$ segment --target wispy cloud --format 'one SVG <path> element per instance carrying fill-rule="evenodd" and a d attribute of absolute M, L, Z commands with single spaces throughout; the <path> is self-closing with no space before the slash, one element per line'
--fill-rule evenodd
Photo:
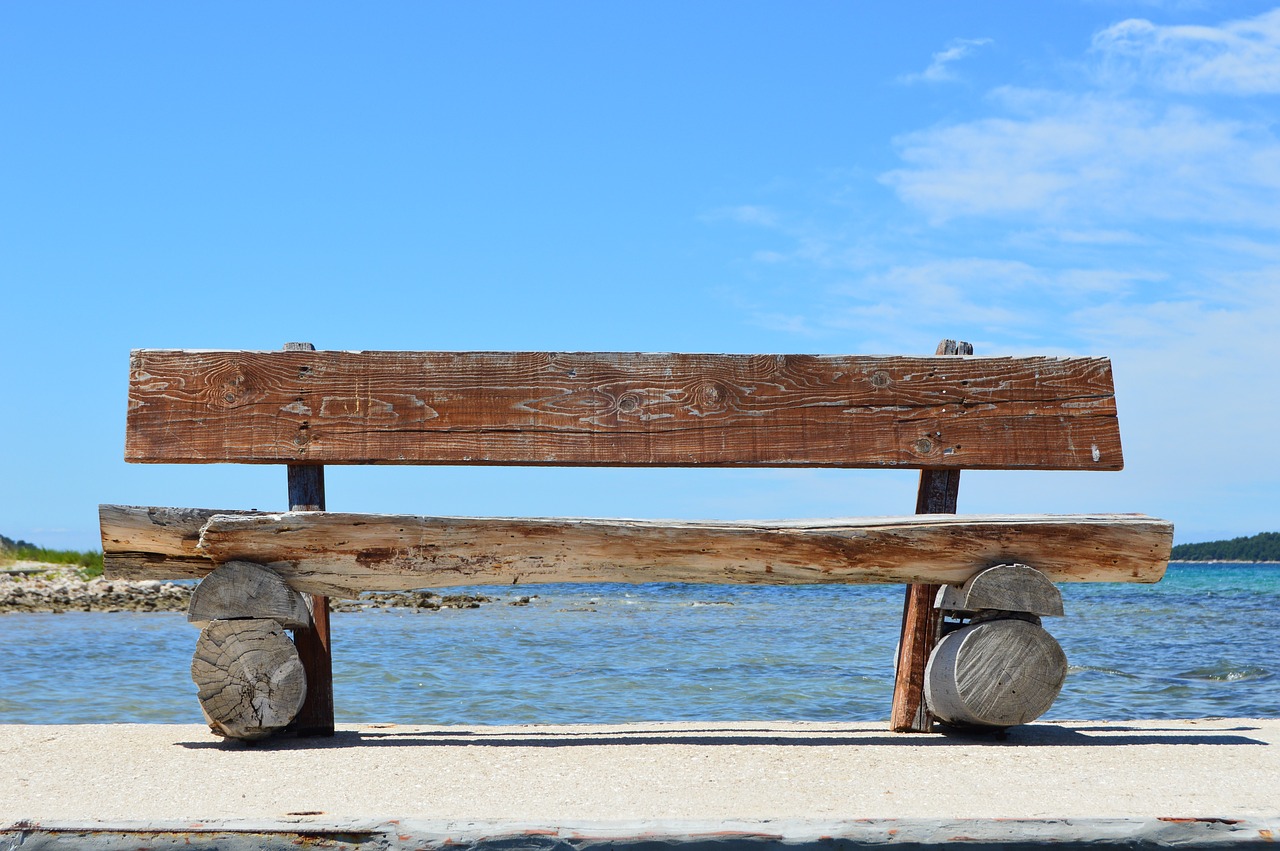
<path fill-rule="evenodd" d="M 1097 93 L 1074 93 L 1006 88 L 992 93 L 992 102 L 1005 114 L 914 132 L 896 140 L 903 165 L 881 177 L 905 201 L 940 222 L 960 216 L 1028 216 L 1045 223 L 1086 225 L 1140 219 L 1225 222 L 1269 228 L 1280 226 L 1276 196 L 1280 186 L 1280 142 L 1262 122 L 1249 124 L 1184 105 L 1152 102 Z"/>
<path fill-rule="evenodd" d="M 1280 15 L 1280 11 L 1215 26 L 1164 26 L 1134 19 L 1110 26 L 1080 47 L 1081 61 L 1055 86 L 1004 86 L 988 92 L 978 114 L 913 130 L 893 140 L 900 162 L 877 178 L 900 202 L 850 228 L 848 206 L 773 218 L 770 252 L 757 256 L 757 270 L 789 285 L 743 310 L 757 326 L 841 351 L 929 352 L 939 338 L 960 336 L 974 343 L 979 354 L 1107 354 L 1113 359 L 1130 475 L 1105 491 L 1115 510 L 1147 510 L 1183 522 L 1192 541 L 1207 528 L 1272 529 L 1275 515 L 1267 500 L 1280 474 L 1275 458 L 1256 448 L 1269 446 L 1280 411 L 1271 361 L 1280 326 L 1280 140 L 1272 125 L 1271 103 L 1248 100 L 1280 93 Z M 1072 497 L 1060 476 L 1043 493 L 1055 510 L 1081 510 L 1080 498 L 1099 508 L 1096 487 Z M 956 43 L 911 81 L 948 80 L 950 65 L 977 46 Z M 986 508 L 1000 511 L 1001 495 L 992 489 Z"/>
<path fill-rule="evenodd" d="M 1224 270 L 1275 259 L 1271 235 L 1280 225 L 1280 139 L 1262 112 L 1227 114 L 1212 100 L 1188 100 L 1175 91 L 1124 92 L 1105 86 L 1082 87 L 1033 88 L 1006 85 L 988 92 L 986 115 L 912 131 L 893 140 L 902 164 L 880 175 L 879 181 L 933 227 L 915 228 L 916 267 L 965 278 L 975 259 L 928 258 L 924 244 L 944 245 L 955 228 L 1003 228 L 1003 249 L 1038 254 L 1027 266 L 1048 264 L 1053 276 L 1072 268 L 1075 282 L 1108 280 L 1157 280 L 1163 273 L 1151 252 L 1187 256 L 1193 244 L 1204 248 L 1203 257 L 1236 255 Z M 1184 68 L 1198 55 L 1203 79 L 1243 79 L 1225 72 L 1269 58 L 1280 41 L 1280 9 L 1256 18 L 1215 26 L 1183 27 L 1128 21 L 1103 29 L 1085 56 L 1098 65 L 1121 53 L 1132 58 L 1152 57 L 1152 68 L 1177 52 Z M 888 276 L 904 274 L 903 254 L 888 245 L 902 238 L 910 223 L 891 236 L 885 228 L 853 234 L 811 215 L 802 217 L 742 206 L 734 219 L 769 228 L 787 240 L 755 255 L 760 265 L 803 264 L 826 271 Z M 940 70 L 984 40 L 958 41 L 934 58 Z M 1091 257 L 1108 269 L 1086 277 L 1081 261 Z M 1013 267 L 981 269 L 995 280 L 1007 280 Z M 1212 54 L 1196 55 L 1196 44 L 1213 44 Z M 1019 286 L 1031 285 L 1026 268 Z M 1134 268 L 1135 256 L 1151 269 Z M 1049 259 L 1045 253 L 1057 249 L 1060 259 Z M 1076 259 L 1062 262 L 1075 247 Z M 1192 272 L 1184 263 L 1178 275 Z"/>
<path fill-rule="evenodd" d="M 952 81 L 957 78 L 952 68 L 952 64 L 971 55 L 976 49 L 993 43 L 991 38 L 978 38 L 974 39 L 954 39 L 941 51 L 933 53 L 931 63 L 921 72 L 905 75 L 899 79 L 904 83 L 931 83 Z"/>
<path fill-rule="evenodd" d="M 1024 233 L 1014 239 L 1021 244 L 1037 244 L 1054 243 L 1103 246 L 1128 245 L 1136 245 L 1147 241 L 1146 238 L 1130 230 L 1122 229 L 1086 228 L 1060 227 L 1062 228 L 1044 228 Z"/>
<path fill-rule="evenodd" d="M 716 209 L 702 217 L 709 221 L 730 221 L 742 224 L 755 225 L 766 227 L 772 227 L 778 224 L 778 214 L 773 210 L 767 207 L 756 205 L 745 204 Z"/>
<path fill-rule="evenodd" d="M 1026 339 L 1055 340 L 1054 345 L 1067 352 L 1087 328 L 1071 318 L 1096 304 L 1128 307 L 1149 298 L 1181 298 L 1164 272 L 1148 268 L 1106 269 L 1087 267 L 1052 268 L 1018 260 L 971 256 L 902 263 L 856 275 L 828 287 L 811 307 L 810 319 L 801 322 L 802 314 L 787 314 L 789 327 L 802 328 L 807 336 L 831 336 L 841 333 L 878 336 L 886 326 L 931 336 L 944 336 L 962 327 L 1002 343 L 988 343 L 983 353 L 996 353 L 994 346 L 1017 346 Z M 779 331 L 788 327 L 776 321 L 778 316 L 762 310 L 756 314 L 758 322 Z"/>
<path fill-rule="evenodd" d="M 1093 49 L 1101 58 L 1100 73 L 1109 81 L 1148 84 L 1176 92 L 1247 95 L 1280 93 L 1280 8 L 1252 18 L 1227 22 L 1218 26 L 1163 26 L 1144 19 L 1128 19 L 1102 30 L 1093 38 Z"/>
<path fill-rule="evenodd" d="M 1079 351 L 1165 352 L 1167 359 L 1141 358 L 1163 385 L 1180 384 L 1172 364 L 1184 364 L 1180 340 L 1193 341 L 1197 360 L 1251 376 L 1244 383 L 1263 381 L 1257 370 L 1231 362 L 1235 350 L 1259 355 L 1280 330 L 1280 253 L 1271 237 L 1280 226 L 1280 140 L 1263 119 L 1247 120 L 1225 112 L 1211 99 L 1186 100 L 1182 91 L 1211 85 L 1237 96 L 1265 88 L 1243 69 L 1251 63 L 1267 66 L 1280 39 L 1279 11 L 1211 27 L 1175 27 L 1128 21 L 1104 29 L 1084 51 L 1097 68 L 1121 56 L 1165 87 L 1142 92 L 1103 85 L 1050 88 L 997 87 L 987 95 L 987 115 L 916 130 L 894 140 L 902 164 L 879 177 L 909 210 L 923 215 L 924 223 L 850 234 L 836 223 L 742 210 L 736 219 L 770 228 L 782 241 L 754 258 L 761 267 L 810 270 L 815 286 L 806 294 L 793 287 L 783 303 L 754 304 L 748 311 L 761 326 L 802 336 L 880 340 L 891 327 L 896 340 L 948 335 L 960 327 L 987 338 L 986 350 L 1057 347 Z M 959 42 L 935 56 L 936 74 L 977 45 Z"/>
<path fill-rule="evenodd" d="M 1188 100 L 1185 95 L 1225 94 L 1237 97 L 1280 93 L 1280 8 L 1256 17 L 1212 26 L 1159 25 L 1143 19 L 1126 20 L 1103 29 L 1094 38 L 1088 55 L 1098 86 L 1089 91 L 1002 86 L 988 94 L 992 114 L 976 119 L 937 126 L 905 134 L 895 140 L 903 165 L 881 177 L 905 201 L 938 222 L 966 216 L 1031 218 L 1042 225 L 1065 231 L 1132 230 L 1136 221 L 1201 222 L 1272 230 L 1280 225 L 1280 141 L 1273 129 L 1270 113 L 1228 114 L 1213 99 Z M 1117 81 L 1147 85 L 1146 90 L 1111 85 Z"/>
<path fill-rule="evenodd" d="M 757 312 L 752 316 L 753 324 L 761 328 L 801 337 L 816 338 L 824 336 L 823 330 L 815 326 L 809 317 L 803 315 L 768 312 Z"/>

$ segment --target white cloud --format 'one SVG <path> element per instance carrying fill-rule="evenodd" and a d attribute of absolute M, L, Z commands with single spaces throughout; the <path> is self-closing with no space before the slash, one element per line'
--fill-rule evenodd
<path fill-rule="evenodd" d="M 943 82 L 955 80 L 956 77 L 951 67 L 952 63 L 971 55 L 975 49 L 993 43 L 991 38 L 979 38 L 975 39 L 953 39 L 944 50 L 934 53 L 930 65 L 922 72 L 906 75 L 900 79 L 904 83 L 927 82 Z"/>
<path fill-rule="evenodd" d="M 1080 245 L 1114 246 L 1119 245 L 1136 245 L 1144 243 L 1147 239 L 1132 231 L 1121 229 L 1105 229 L 1093 228 L 1085 229 L 1064 227 L 1066 228 L 1044 228 L 1016 235 L 1015 241 L 1025 244 L 1041 244 L 1056 243 Z"/>
<path fill-rule="evenodd" d="M 1228 22 L 1218 26 L 1163 26 L 1144 19 L 1128 19 L 1102 30 L 1093 38 L 1093 48 L 1103 59 L 1100 72 L 1108 81 L 1143 82 L 1176 92 L 1245 95 L 1280 93 L 1280 9 L 1275 9 L 1253 18 Z"/>
<path fill-rule="evenodd" d="M 967 486 L 978 510 L 1018 510 L 1028 488 L 1044 510 L 1141 510 L 1175 519 L 1185 541 L 1274 528 L 1273 494 L 1280 466 L 1271 446 L 1280 407 L 1271 360 L 1280 327 L 1280 146 L 1269 111 L 1237 98 L 1280 93 L 1280 21 L 1279 11 L 1212 27 L 1176 27 L 1131 20 L 1105 29 L 1093 41 L 1086 89 L 1005 87 L 989 92 L 985 114 L 909 132 L 894 140 L 901 164 L 879 178 L 904 204 L 875 226 L 790 217 L 773 235 L 786 239 L 758 258 L 760 274 L 808 275 L 810 291 L 797 284 L 745 311 L 773 331 L 829 341 L 834 351 L 925 352 L 942 336 L 968 339 L 980 354 L 1103 354 L 1113 358 L 1125 445 L 1126 473 L 1100 486 L 1061 474 L 1009 478 L 973 476 Z M 963 55 L 940 53 L 920 79 L 945 79 L 949 63 Z M 1117 89 L 1112 81 L 1144 84 Z"/>
<path fill-rule="evenodd" d="M 1277 192 L 1280 188 L 1280 143 L 1266 126 L 1225 119 L 1186 106 L 1157 104 L 1094 93 L 1078 94 L 1005 88 L 993 93 L 993 99 L 1007 114 L 913 132 L 896 140 L 904 166 L 881 177 L 905 201 L 939 222 L 962 216 L 1015 216 L 1075 228 L 1113 222 L 1130 224 L 1136 220 L 1225 222 L 1269 228 L 1280 226 Z"/>
<path fill-rule="evenodd" d="M 1272 489 L 1280 468 L 1274 454 L 1264 449 L 1272 444 L 1280 407 L 1271 361 L 1280 326 L 1280 266 L 1217 276 L 1200 291 L 1179 299 L 1127 304 L 1102 302 L 1074 312 L 1066 320 L 1099 351 L 1109 353 L 1115 361 L 1117 389 L 1130 464 L 1146 465 L 1171 487 L 1186 490 L 1189 502 L 1219 498 L 1235 500 L 1249 488 Z M 1259 526 L 1260 517 L 1252 521 L 1255 529 L 1274 528 L 1274 515 Z M 1234 487 L 1236 494 L 1221 492 Z"/>
<path fill-rule="evenodd" d="M 778 223 L 778 214 L 770 208 L 757 205 L 738 205 L 718 209 L 713 211 L 704 217 L 708 220 L 727 220 L 742 224 L 755 225 L 763 227 L 775 227 Z"/>
<path fill-rule="evenodd" d="M 806 337 L 817 337 L 822 336 L 822 331 L 814 327 L 810 319 L 803 315 L 793 315 L 780 313 L 758 312 L 753 315 L 754 324 L 765 329 L 795 336 Z"/>
<path fill-rule="evenodd" d="M 1089 350 L 1080 348 L 1082 338 L 1092 340 L 1086 325 L 1073 323 L 1071 317 L 1095 304 L 1103 303 L 1128 309 L 1129 304 L 1151 297 L 1164 298 L 1183 297 L 1164 273 L 1152 269 L 1044 268 L 1024 261 L 976 257 L 961 257 L 890 266 L 829 287 L 823 307 L 813 309 L 813 318 L 804 324 L 806 334 L 842 332 L 877 335 L 886 324 L 902 331 L 927 337 L 952 335 L 962 328 L 1000 342 L 989 344 L 983 353 L 992 354 L 996 345 L 1019 351 L 1019 342 L 1031 339 L 1050 341 L 1064 352 Z"/>

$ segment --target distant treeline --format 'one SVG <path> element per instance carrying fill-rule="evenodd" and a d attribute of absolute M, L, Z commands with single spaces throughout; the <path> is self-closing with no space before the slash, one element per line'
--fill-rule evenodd
<path fill-rule="evenodd" d="M 0 533 L 0 558 L 6 561 L 23 560 L 80 567 L 85 575 L 100 575 L 103 570 L 103 556 L 101 552 L 93 551 L 53 550 L 41 547 L 26 541 L 12 539 Z"/>
<path fill-rule="evenodd" d="M 1267 532 L 1248 537 L 1242 537 L 1229 540 L 1177 545 L 1172 548 L 1171 559 L 1177 561 L 1231 561 L 1280 562 L 1280 532 Z"/>

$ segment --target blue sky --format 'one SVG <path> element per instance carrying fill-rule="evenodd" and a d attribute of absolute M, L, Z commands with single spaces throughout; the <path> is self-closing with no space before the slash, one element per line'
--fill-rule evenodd
<path fill-rule="evenodd" d="M 296 339 L 335 349 L 608 350 L 926 354 L 945 336 L 973 341 L 979 354 L 1106 354 L 1114 360 L 1127 467 L 1122 473 L 965 473 L 961 512 L 1144 512 L 1174 520 L 1180 542 L 1277 530 L 1279 402 L 1270 359 L 1280 335 L 1280 8 L 1250 2 L 710 3 L 2 3 L 0 11 L 0 229 L 5 407 L 0 423 L 0 532 L 48 546 L 95 548 L 97 503 L 283 508 L 286 475 L 275 467 L 124 465 L 122 458 L 128 350 L 139 347 L 272 349 Z M 915 474 L 901 471 L 572 470 L 331 467 L 330 509 L 439 514 L 751 518 L 910 513 Z"/>

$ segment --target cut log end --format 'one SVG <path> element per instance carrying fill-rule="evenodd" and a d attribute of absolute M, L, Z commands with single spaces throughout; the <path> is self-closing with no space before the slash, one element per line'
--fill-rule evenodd
<path fill-rule="evenodd" d="M 937 596 L 936 607 L 943 610 L 962 611 L 997 610 L 1028 613 L 1040 616 L 1062 616 L 1064 612 L 1060 592 L 1049 578 L 1039 571 L 1025 564 L 1003 564 L 991 567 L 973 576 L 960 586 L 946 585 Z"/>
<path fill-rule="evenodd" d="M 188 621 L 202 627 L 215 620 L 229 620 L 243 618 L 263 618 L 273 620 L 292 630 L 311 626 L 311 615 L 303 595 L 291 588 L 278 573 L 265 566 L 248 561 L 231 561 L 221 565 L 202 580 L 193 593 L 188 607 Z"/>
<path fill-rule="evenodd" d="M 1067 660 L 1056 640 L 1036 624 L 1020 619 L 1002 619 L 966 626 L 947 635 L 938 645 L 930 659 L 925 679 L 926 701 L 932 714 L 940 721 L 957 726 L 1000 728 L 1028 723 L 1045 714 L 1060 691 L 1067 673 Z"/>
<path fill-rule="evenodd" d="M 244 619 L 240 620 L 215 620 L 205 627 L 197 643 L 191 671 L 202 709 L 212 732 L 223 737 L 242 740 L 260 739 L 284 728 L 298 715 L 306 695 L 306 678 L 296 649 L 279 622 L 269 619 Z"/>

